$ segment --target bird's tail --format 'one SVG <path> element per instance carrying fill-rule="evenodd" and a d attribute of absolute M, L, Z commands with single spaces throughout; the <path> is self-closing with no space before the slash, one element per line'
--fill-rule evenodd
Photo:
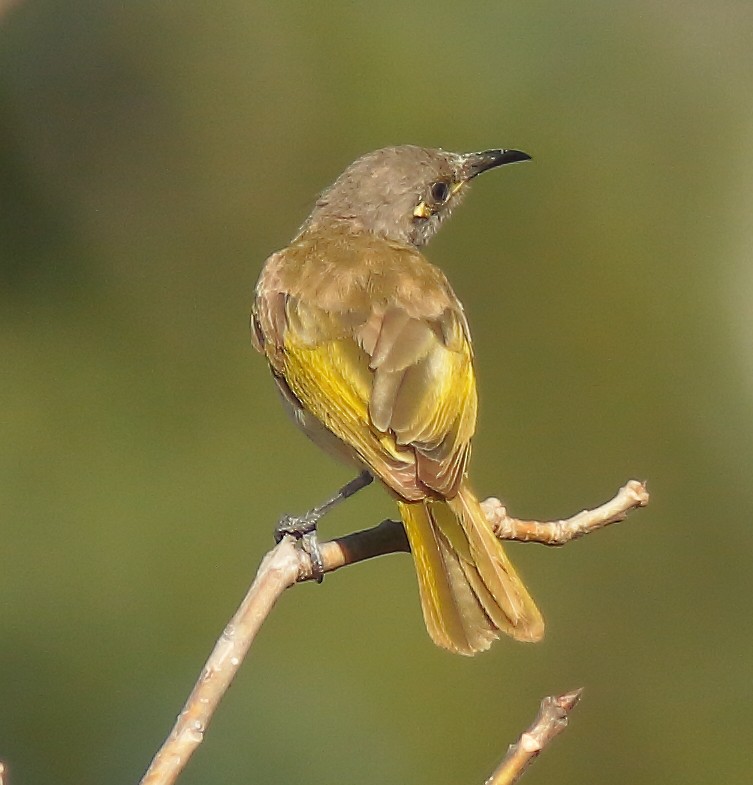
<path fill-rule="evenodd" d="M 543 635 L 544 625 L 539 611 L 506 555 L 474 494 L 463 485 L 456 496 L 449 500 L 426 499 L 420 502 L 398 502 L 416 566 L 422 607 L 428 632 L 436 644 L 453 652 L 470 655 L 488 648 L 502 631 L 519 640 L 538 641 Z"/>

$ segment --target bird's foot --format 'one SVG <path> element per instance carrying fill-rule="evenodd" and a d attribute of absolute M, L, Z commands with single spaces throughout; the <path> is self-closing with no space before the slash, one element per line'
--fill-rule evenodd
<path fill-rule="evenodd" d="M 335 495 L 322 504 L 299 516 L 288 514 L 283 515 L 274 531 L 275 540 L 278 544 L 285 535 L 290 535 L 301 542 L 301 546 L 310 557 L 312 565 L 312 577 L 319 583 L 323 582 L 324 572 L 324 567 L 317 535 L 317 527 L 319 520 L 336 506 L 368 485 L 373 481 L 373 476 L 365 469 L 359 475 L 337 491 Z"/>
<path fill-rule="evenodd" d="M 318 584 L 324 580 L 324 565 L 318 540 L 317 527 L 321 514 L 318 510 L 312 510 L 300 516 L 288 514 L 283 515 L 276 527 L 274 533 L 275 540 L 278 544 L 284 536 L 289 535 L 300 541 L 302 549 L 310 556 L 312 567 L 312 576 Z"/>

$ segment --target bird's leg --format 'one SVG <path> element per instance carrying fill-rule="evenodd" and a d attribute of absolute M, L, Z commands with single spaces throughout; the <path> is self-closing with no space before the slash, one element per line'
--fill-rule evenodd
<path fill-rule="evenodd" d="M 278 544 L 285 535 L 291 535 L 302 541 L 303 547 L 310 556 L 313 570 L 313 575 L 318 582 L 323 581 L 324 569 L 316 533 L 318 521 L 326 514 L 343 501 L 367 486 L 373 481 L 373 477 L 368 471 L 364 470 L 358 476 L 342 487 L 330 499 L 299 516 L 288 514 L 282 516 L 274 532 L 275 540 Z"/>

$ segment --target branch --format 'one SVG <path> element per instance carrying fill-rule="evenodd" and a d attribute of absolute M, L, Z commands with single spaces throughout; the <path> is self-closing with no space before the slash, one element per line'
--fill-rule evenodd
<path fill-rule="evenodd" d="M 264 557 L 256 576 L 243 601 L 223 632 L 210 655 L 169 736 L 152 761 L 139 785 L 170 785 L 175 782 L 193 753 L 203 740 L 204 733 L 220 701 L 231 684 L 262 624 L 283 592 L 297 582 L 313 578 L 313 566 L 309 554 L 291 538 L 287 536 Z M 320 549 L 325 572 L 332 572 L 344 566 L 387 553 L 410 550 L 402 524 L 387 520 L 373 528 L 321 544 Z"/>
<path fill-rule="evenodd" d="M 509 749 L 507 754 L 499 766 L 484 785 L 512 785 L 518 781 L 528 766 L 552 740 L 567 727 L 570 713 L 580 700 L 582 689 L 578 689 L 569 693 L 544 698 L 541 702 L 539 712 L 534 722 Z"/>
<path fill-rule="evenodd" d="M 534 542 L 550 546 L 559 546 L 611 524 L 620 522 L 626 518 L 630 511 L 648 505 L 649 495 L 645 483 L 630 479 L 619 491 L 613 499 L 592 510 L 585 510 L 567 519 L 548 522 L 527 521 L 510 517 L 499 499 L 492 497 L 482 502 L 482 506 L 499 539 L 527 542 Z"/>
<path fill-rule="evenodd" d="M 171 733 L 155 757 L 141 781 L 141 785 L 164 785 L 175 782 L 192 754 L 202 741 L 205 730 L 221 699 L 229 687 L 261 625 L 284 590 L 296 582 L 301 571 L 301 561 L 309 557 L 287 536 L 264 557 L 254 581 L 240 606 L 218 640 Z"/>
<path fill-rule="evenodd" d="M 220 637 L 169 736 L 154 758 L 140 785 L 173 785 L 198 746 L 221 699 L 229 687 L 263 622 L 285 590 L 296 583 L 312 579 L 314 571 L 309 554 L 287 535 L 264 557 L 255 579 L 242 603 Z M 584 511 L 566 520 L 551 522 L 523 521 L 509 517 L 498 499 L 488 499 L 483 503 L 485 511 L 499 538 L 559 545 L 610 524 L 623 520 L 630 511 L 648 503 L 648 494 L 644 484 L 633 480 L 627 483 L 612 500 L 590 511 Z M 324 573 L 384 554 L 410 551 L 403 525 L 387 520 L 375 527 L 319 544 Z M 492 780 L 486 785 L 507 785 L 515 780 Z M 568 695 L 546 701 L 564 700 Z"/>

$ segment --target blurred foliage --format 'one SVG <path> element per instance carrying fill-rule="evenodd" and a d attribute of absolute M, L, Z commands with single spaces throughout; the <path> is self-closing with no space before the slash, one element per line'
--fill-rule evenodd
<path fill-rule="evenodd" d="M 536 648 L 504 641 L 474 660 L 450 657 L 431 646 L 420 619 L 412 569 L 406 557 L 383 558 L 290 593 L 275 611 L 182 782 L 434 783 L 481 782 L 546 693 L 583 685 L 587 690 L 570 729 L 527 775 L 526 783 L 742 782 L 751 780 L 751 761 L 739 739 L 750 736 L 752 555 L 753 253 L 753 4 L 732 0 L 676 2 L 334 3 L 176 3 L 26 0 L 0 19 L 0 519 L 0 756 L 19 785 L 135 782 L 165 735 L 220 629 L 246 589 L 280 512 L 306 509 L 350 476 L 292 430 L 279 406 L 263 362 L 249 348 L 246 312 L 263 258 L 289 240 L 318 192 L 358 154 L 387 144 L 409 142 L 462 150 L 517 145 L 535 161 L 485 177 L 428 253 L 447 270 L 468 310 L 477 349 L 482 409 L 471 474 L 479 493 L 502 495 L 515 515 L 559 517 L 608 498 L 630 475 L 649 479 L 654 501 L 627 523 L 560 550 L 511 546 L 548 620 L 548 638 Z M 326 521 L 326 534 L 363 526 L 393 512 L 387 495 L 372 487 Z"/>

